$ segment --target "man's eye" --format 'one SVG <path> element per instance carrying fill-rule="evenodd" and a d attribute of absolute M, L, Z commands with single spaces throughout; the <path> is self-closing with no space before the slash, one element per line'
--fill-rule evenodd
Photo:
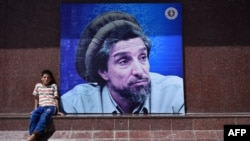
<path fill-rule="evenodd" d="M 121 59 L 121 61 L 120 59 L 118 63 L 121 65 L 125 65 L 128 64 L 129 61 L 126 59 Z"/>
<path fill-rule="evenodd" d="M 147 59 L 147 55 L 141 55 L 140 58 L 141 61 L 146 61 Z"/>

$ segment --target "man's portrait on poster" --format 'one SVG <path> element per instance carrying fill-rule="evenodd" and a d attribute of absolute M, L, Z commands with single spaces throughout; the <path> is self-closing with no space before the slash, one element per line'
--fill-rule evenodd
<path fill-rule="evenodd" d="M 129 4 L 125 5 L 119 4 L 63 4 L 61 8 L 62 25 L 61 48 L 61 108 L 67 114 L 101 113 L 122 114 L 145 114 L 152 113 L 181 114 L 185 113 L 184 89 L 182 55 L 181 11 L 181 4 L 177 3 L 167 3 L 165 4 Z M 152 13 L 148 15 L 153 9 L 157 9 L 161 16 L 152 18 Z M 94 16 L 90 11 L 90 17 L 85 12 L 90 8 L 97 10 Z M 71 32 L 65 27 L 74 27 L 75 31 Z M 82 18 L 84 22 L 75 22 L 74 19 Z M 78 75 L 78 78 L 72 79 L 71 74 Z M 134 10 L 134 5 L 142 10 Z M 75 16 L 73 12 L 78 13 L 79 17 Z M 81 27 L 81 31 L 77 30 L 76 27 Z M 66 15 L 70 10 L 72 15 Z M 81 24 L 81 26 L 74 26 L 74 24 Z"/>

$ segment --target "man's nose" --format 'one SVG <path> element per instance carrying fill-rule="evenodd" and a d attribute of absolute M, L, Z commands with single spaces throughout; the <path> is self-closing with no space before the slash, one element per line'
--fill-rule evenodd
<path fill-rule="evenodd" d="M 141 75 L 143 72 L 143 66 L 140 62 L 136 61 L 134 61 L 132 67 L 132 74 L 135 75 Z"/>

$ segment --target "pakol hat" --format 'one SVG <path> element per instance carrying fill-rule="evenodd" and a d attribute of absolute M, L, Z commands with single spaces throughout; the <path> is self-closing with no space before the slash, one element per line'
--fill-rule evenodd
<path fill-rule="evenodd" d="M 94 67 L 92 63 L 93 57 L 95 57 L 96 53 L 100 50 L 104 41 L 109 34 L 112 29 L 121 27 L 125 25 L 127 26 L 131 26 L 137 29 L 141 30 L 141 29 L 138 23 L 134 17 L 126 13 L 120 12 L 109 12 L 101 15 L 97 17 L 89 23 L 83 32 L 81 36 L 80 40 L 76 54 L 76 68 L 78 73 L 81 77 L 87 81 L 92 82 L 97 82 L 91 77 L 90 72 L 90 70 Z"/>

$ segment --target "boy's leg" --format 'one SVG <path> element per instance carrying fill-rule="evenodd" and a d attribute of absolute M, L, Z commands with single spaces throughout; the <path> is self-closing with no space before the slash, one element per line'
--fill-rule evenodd
<path fill-rule="evenodd" d="M 36 127 L 41 115 L 42 111 L 41 107 L 38 107 L 38 108 L 34 110 L 31 114 L 30 118 L 29 133 L 31 136 L 32 134 L 34 131 L 34 130 Z"/>
<path fill-rule="evenodd" d="M 40 133 L 44 132 L 45 129 L 51 120 L 51 118 L 55 113 L 56 111 L 56 107 L 54 106 L 48 106 L 44 107 L 43 113 L 42 113 L 35 129 L 35 131 L 39 132 Z"/>

